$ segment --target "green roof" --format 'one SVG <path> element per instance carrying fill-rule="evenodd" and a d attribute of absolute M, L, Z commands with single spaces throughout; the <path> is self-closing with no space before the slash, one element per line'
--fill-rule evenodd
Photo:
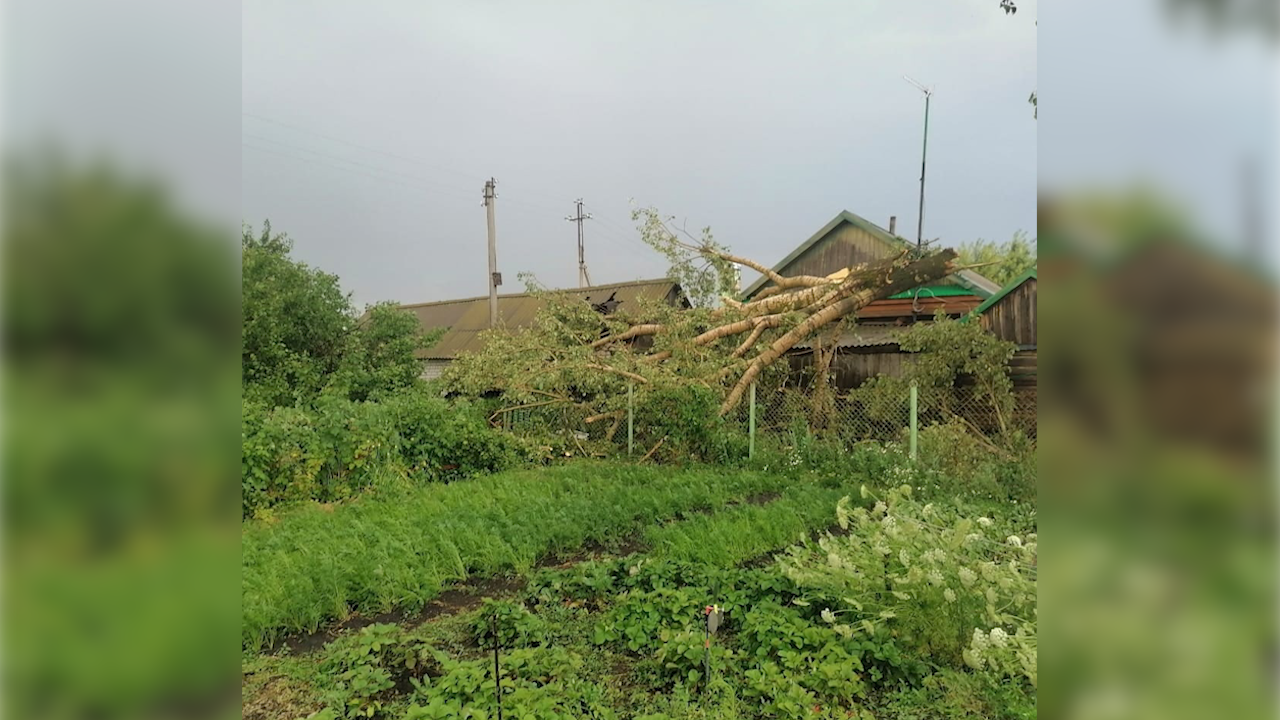
<path fill-rule="evenodd" d="M 839 225 L 846 222 L 865 231 L 895 249 L 905 249 L 913 247 L 908 241 L 893 235 L 883 228 L 847 210 L 843 210 L 834 218 L 775 265 L 772 269 L 779 273 L 824 238 Z M 971 270 L 961 270 L 951 275 L 967 292 L 956 294 L 973 294 L 983 298 L 989 297 L 998 290 L 997 286 L 988 279 Z M 763 275 L 739 295 L 742 300 L 748 299 L 769 281 L 767 277 Z M 900 297 L 912 297 L 909 293 Z"/>
<path fill-rule="evenodd" d="M 925 285 L 914 289 L 901 292 L 892 295 L 887 299 L 911 299 L 923 295 L 927 297 L 940 297 L 974 295 L 974 291 L 967 288 L 954 285 Z"/>
<path fill-rule="evenodd" d="M 1033 266 L 981 303 L 973 312 L 975 315 L 983 313 L 992 306 L 1000 301 L 1016 288 L 1029 279 L 1033 279 L 1037 277 L 1037 266 Z"/>

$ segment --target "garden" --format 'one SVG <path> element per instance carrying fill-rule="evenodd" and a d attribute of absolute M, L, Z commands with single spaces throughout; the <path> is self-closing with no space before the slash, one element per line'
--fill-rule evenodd
<path fill-rule="evenodd" d="M 914 456 L 904 437 L 871 442 L 797 426 L 746 441 L 746 429 L 724 399 L 739 384 L 688 382 L 720 373 L 675 315 L 654 307 L 672 333 L 643 352 L 673 356 L 669 363 L 649 362 L 632 350 L 610 349 L 608 372 L 578 373 L 579 366 L 601 360 L 576 348 L 600 338 L 600 320 L 567 303 L 550 303 L 532 337 L 510 337 L 431 384 L 417 379 L 413 351 L 429 341 L 387 306 L 356 315 L 334 277 L 291 260 L 287 239 L 245 232 L 245 342 L 243 422 L 242 630 L 243 717 L 264 720 L 375 718 L 1019 718 L 1035 716 L 1037 673 L 1037 524 L 1033 454 L 1024 437 L 980 437 L 951 422 L 922 427 Z M 579 431 L 584 419 L 604 414 L 616 429 L 623 401 L 642 425 L 642 451 L 629 456 L 610 433 Z M 527 356 L 539 341 L 574 346 L 560 365 L 532 367 L 502 359 Z M 772 372 L 751 355 L 733 370 L 767 383 Z M 763 342 L 796 329 L 791 319 L 752 335 Z M 960 361 L 941 356 L 926 367 L 936 377 Z M 616 336 L 637 325 L 634 318 L 607 321 Z M 525 432 L 502 416 L 521 407 Z M 566 426 L 563 411 L 577 408 L 576 426 Z"/>

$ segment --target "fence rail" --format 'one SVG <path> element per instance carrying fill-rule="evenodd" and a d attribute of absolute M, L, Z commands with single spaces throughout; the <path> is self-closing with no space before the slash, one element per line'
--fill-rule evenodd
<path fill-rule="evenodd" d="M 744 455 L 754 456 L 762 440 L 787 442 L 800 435 L 830 438 L 848 445 L 858 442 L 901 442 L 915 455 L 918 433 L 939 424 L 958 424 L 974 434 L 994 438 L 1018 432 L 1034 444 L 1036 435 L 1036 399 L 1034 388 L 1018 390 L 1000 402 L 976 387 L 924 388 L 886 397 L 883 393 L 871 398 L 857 391 L 839 392 L 831 388 L 784 387 L 767 389 L 753 385 L 741 406 L 723 418 L 707 417 L 708 427 L 720 422 L 746 437 Z M 588 443 L 609 453 L 641 458 L 666 440 L 659 429 L 647 426 L 639 417 L 634 387 L 629 387 L 619 409 L 592 416 L 568 406 L 531 407 L 502 414 L 502 426 L 515 434 L 561 433 L 580 444 Z"/>

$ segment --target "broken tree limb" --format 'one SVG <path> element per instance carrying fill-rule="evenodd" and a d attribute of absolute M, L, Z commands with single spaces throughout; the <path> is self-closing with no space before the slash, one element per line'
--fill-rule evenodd
<path fill-rule="evenodd" d="M 717 327 L 702 333 L 693 339 L 694 345 L 699 346 L 709 345 L 719 339 L 749 331 L 761 326 L 774 327 L 781 323 L 785 316 L 780 314 L 760 317 L 752 317 Z"/>
<path fill-rule="evenodd" d="M 611 373 L 626 377 L 642 384 L 647 384 L 648 380 L 640 375 L 627 371 L 600 364 L 591 363 L 584 366 L 587 368 Z"/>
<path fill-rule="evenodd" d="M 621 417 L 625 416 L 625 410 L 616 410 L 612 411 L 607 411 L 590 416 L 584 419 L 584 424 L 592 424 L 601 420 L 607 419 L 611 417 Z"/>
<path fill-rule="evenodd" d="M 489 416 L 489 422 L 492 423 L 499 415 L 520 410 L 562 403 L 571 401 L 566 398 L 557 398 L 552 400 L 506 407 L 498 409 Z"/>
<path fill-rule="evenodd" d="M 591 343 L 590 347 L 596 349 L 617 341 L 622 341 L 642 336 L 652 335 L 656 334 L 662 330 L 662 325 L 658 324 L 644 324 L 634 326 L 627 330 L 621 333 L 607 336 L 599 339 Z"/>
<path fill-rule="evenodd" d="M 731 355 L 732 359 L 741 357 L 752 347 L 767 328 L 765 324 L 762 323 L 757 325 L 750 335 L 737 347 Z"/>
<path fill-rule="evenodd" d="M 657 444 L 651 449 L 639 460 L 637 464 L 642 463 L 649 459 L 663 444 L 667 438 L 665 435 L 663 438 L 659 440 Z"/>
<path fill-rule="evenodd" d="M 722 417 L 736 407 L 746 390 L 762 372 L 796 344 L 827 324 L 856 311 L 876 300 L 945 276 L 952 272 L 956 253 L 948 248 L 890 271 L 882 278 L 883 282 L 877 286 L 854 291 L 852 286 L 846 288 L 842 285 L 842 294 L 850 293 L 814 313 L 775 341 L 751 362 L 727 395 L 719 410 Z"/>

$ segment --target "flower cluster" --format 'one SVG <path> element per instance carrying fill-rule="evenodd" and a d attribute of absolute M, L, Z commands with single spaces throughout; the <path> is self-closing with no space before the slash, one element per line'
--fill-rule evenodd
<path fill-rule="evenodd" d="M 964 517 L 950 505 L 922 505 L 913 500 L 911 486 L 902 486 L 878 498 L 864 488 L 862 504 L 855 505 L 848 497 L 840 500 L 836 516 L 848 533 L 841 536 L 826 535 L 813 544 L 792 548 L 781 564 L 784 571 L 816 603 L 824 603 L 823 619 L 834 626 L 839 615 L 841 633 L 877 634 L 883 627 L 894 631 L 895 636 L 921 643 L 920 649 L 985 672 L 1023 676 L 1035 683 L 1036 588 L 1035 583 L 1036 533 L 1017 531 L 996 517 Z"/>

